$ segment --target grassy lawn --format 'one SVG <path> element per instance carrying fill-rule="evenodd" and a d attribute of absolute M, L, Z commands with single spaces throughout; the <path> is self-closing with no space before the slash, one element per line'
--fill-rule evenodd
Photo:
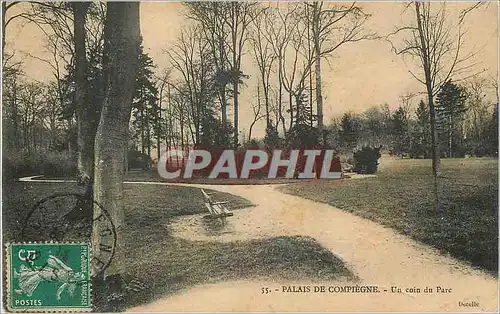
<path fill-rule="evenodd" d="M 433 204 L 433 183 L 430 160 L 408 160 L 381 159 L 379 173 L 373 178 L 307 182 L 281 187 L 284 192 L 332 205 L 360 216 L 390 227 L 417 240 L 428 244 L 457 258 L 467 261 L 496 275 L 498 270 L 498 161 L 493 159 L 442 159 L 443 178 L 439 182 L 440 211 L 436 210 Z"/>
<path fill-rule="evenodd" d="M 341 277 L 355 279 L 354 275 L 345 267 L 342 261 L 310 237 L 278 237 L 261 240 L 240 241 L 228 243 L 193 241 L 177 238 L 172 235 L 169 223 L 176 216 L 200 213 L 205 211 L 200 191 L 196 188 L 184 187 L 137 185 L 125 185 L 126 220 L 127 224 L 123 233 L 127 244 L 127 255 L 124 261 L 129 277 L 146 284 L 146 289 L 129 294 L 121 301 L 111 304 L 99 297 L 104 296 L 97 292 L 96 308 L 99 312 L 123 310 L 128 307 L 146 303 L 197 284 L 236 279 L 263 278 L 281 280 L 327 280 Z M 4 185 L 3 196 L 3 230 L 4 242 L 16 240 L 25 215 L 37 200 L 57 192 L 82 192 L 80 188 L 71 183 L 58 184 L 46 183 L 28 183 L 10 182 Z M 213 196 L 218 200 L 230 200 L 228 207 L 232 210 L 242 210 L 251 205 L 250 201 L 228 194 L 218 192 Z M 96 284 L 93 290 L 98 291 Z"/>

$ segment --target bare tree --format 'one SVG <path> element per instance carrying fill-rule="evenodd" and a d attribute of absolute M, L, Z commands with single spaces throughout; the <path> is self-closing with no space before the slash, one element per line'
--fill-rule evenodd
<path fill-rule="evenodd" d="M 486 92 L 490 87 L 486 78 L 482 77 L 477 77 L 467 82 L 465 86 L 467 115 L 466 119 L 463 120 L 464 124 L 465 134 L 467 138 L 472 138 L 474 143 L 481 148 L 485 146 L 485 132 L 487 132 L 487 123 L 490 117 L 490 110 L 493 104 L 486 99 L 487 95 Z"/>
<path fill-rule="evenodd" d="M 409 120 L 412 112 L 412 101 L 415 96 L 416 98 L 416 94 L 407 92 L 402 95 L 400 95 L 400 107 L 403 111 L 405 115 L 405 119 Z"/>
<path fill-rule="evenodd" d="M 293 103 L 295 94 L 294 89 L 295 82 L 298 75 L 300 64 L 300 51 L 302 47 L 304 33 L 304 29 L 300 29 L 297 27 L 297 23 L 294 23 L 289 47 L 287 53 L 284 54 L 281 65 L 283 67 L 281 71 L 282 75 L 282 83 L 283 87 L 288 94 L 288 101 L 289 107 L 288 111 L 290 115 L 288 130 L 289 132 L 292 127 L 294 122 L 294 110 Z M 289 55 L 291 58 L 291 60 L 287 59 Z"/>
<path fill-rule="evenodd" d="M 256 10 L 259 4 L 254 2 L 195 2 L 186 4 L 189 10 L 188 17 L 200 23 L 206 39 L 211 46 L 212 53 L 217 74 L 216 78 L 221 106 L 222 118 L 223 125 L 226 125 L 227 117 L 227 86 L 232 85 L 234 120 L 233 118 L 234 134 L 233 144 L 237 147 L 239 138 L 239 87 L 244 76 L 241 70 L 241 65 L 245 44 L 248 39 L 248 29 L 253 20 L 257 17 Z"/>
<path fill-rule="evenodd" d="M 390 34 L 389 37 L 406 32 L 402 47 L 398 49 L 393 44 L 393 49 L 396 54 L 409 56 L 418 60 L 421 73 L 409 72 L 416 80 L 424 85 L 426 89 L 431 129 L 432 161 L 432 171 L 434 178 L 435 206 L 439 209 L 438 186 L 439 166 L 439 149 L 436 125 L 436 112 L 434 100 L 442 84 L 453 77 L 455 81 L 466 78 L 464 75 L 469 73 L 476 64 L 470 63 L 473 53 L 463 55 L 464 36 L 466 35 L 463 25 L 465 17 L 474 7 L 462 11 L 456 24 L 452 24 L 446 9 L 446 3 L 435 4 L 422 2 L 414 2 L 407 5 L 407 8 L 414 7 L 415 11 L 415 23 L 398 28 L 395 32 Z"/>
<path fill-rule="evenodd" d="M 53 69 L 59 95 L 58 101 L 62 105 L 67 95 L 67 91 L 63 90 L 62 81 L 66 72 L 74 69 L 75 96 L 71 108 L 75 111 L 77 124 L 78 166 L 80 182 L 87 182 L 91 180 L 93 173 L 93 152 L 95 134 L 99 117 L 100 105 L 88 99 L 88 82 L 87 59 L 91 58 L 90 62 L 99 63 L 103 60 L 98 60 L 102 49 L 104 4 L 92 4 L 88 2 L 71 3 L 57 2 L 52 3 L 34 2 L 30 4 L 29 9 L 11 17 L 8 21 L 15 17 L 20 17 L 36 25 L 43 34 L 46 40 L 46 47 L 51 56 L 49 60 L 32 55 L 30 56 L 49 65 Z M 92 8 L 91 22 L 87 23 L 88 8 Z M 73 113 L 67 114 L 68 122 L 72 120 Z"/>
<path fill-rule="evenodd" d="M 36 55 L 29 54 L 28 56 L 44 63 L 50 67 L 57 85 L 57 90 L 59 95 L 58 100 L 62 106 L 67 92 L 63 89 L 62 82 L 67 69 L 73 65 L 75 59 L 74 56 L 73 42 L 72 13 L 61 3 L 55 3 L 47 4 L 34 2 L 30 4 L 29 11 L 22 13 L 21 17 L 37 26 L 44 36 L 45 41 L 44 48 L 49 57 L 43 58 Z"/>
<path fill-rule="evenodd" d="M 234 119 L 233 123 L 234 131 L 234 148 L 238 147 L 239 135 L 239 87 L 242 77 L 244 76 L 241 70 L 241 66 L 245 43 L 248 39 L 248 29 L 253 20 L 258 17 L 259 13 L 256 10 L 259 4 L 254 2 L 238 2 L 234 1 L 229 3 L 228 15 L 225 21 L 229 28 L 230 32 L 230 43 L 228 46 L 232 56 L 231 69 L 231 75 L 230 75 L 233 88 L 233 107 Z"/>
<path fill-rule="evenodd" d="M 3 106 L 2 111 L 4 115 L 4 148 L 9 151 L 22 151 L 28 153 L 35 153 L 41 150 L 47 150 L 52 149 L 57 141 L 61 124 L 59 120 L 61 108 L 56 100 L 57 94 L 53 82 L 47 84 L 39 82 L 27 82 L 18 76 L 12 76 L 4 83 Z"/>
<path fill-rule="evenodd" d="M 203 116 L 206 112 L 207 103 L 211 100 L 209 95 L 213 93 L 209 92 L 213 85 L 212 59 L 210 57 L 210 47 L 205 38 L 199 36 L 201 26 L 195 25 L 186 31 L 182 31 L 176 43 L 172 48 L 165 51 L 173 68 L 179 73 L 183 81 L 182 86 L 186 88 L 183 92 L 189 101 L 190 108 L 188 112 L 189 118 L 193 122 L 193 126 L 189 125 L 190 128 L 194 128 L 192 132 L 193 136 L 193 143 L 198 144 L 200 140 L 201 123 Z"/>
<path fill-rule="evenodd" d="M 310 76 L 315 59 L 307 44 L 307 36 L 308 26 L 301 17 L 304 11 L 298 11 L 295 17 L 295 26 L 291 38 L 289 49 L 284 59 L 282 72 L 283 74 L 283 83 L 284 89 L 289 93 L 289 108 L 290 116 L 289 131 L 293 125 L 304 118 L 304 114 L 305 106 L 303 98 L 306 87 L 306 81 Z M 306 113 L 309 121 L 311 113 Z M 291 62 L 286 58 L 291 57 Z"/>
<path fill-rule="evenodd" d="M 22 85 L 18 95 L 19 99 L 18 105 L 18 112 L 20 116 L 20 127 L 22 142 L 21 147 L 28 153 L 37 151 L 37 147 L 40 143 L 37 139 L 37 128 L 41 121 L 44 104 L 43 93 L 43 85 L 40 83 L 33 82 L 35 83 L 27 83 Z"/>
<path fill-rule="evenodd" d="M 262 105 L 260 91 L 260 86 L 258 81 L 257 86 L 257 103 L 252 105 L 253 117 L 252 121 L 249 127 L 248 136 L 248 140 L 249 142 L 252 138 L 252 134 L 253 128 L 257 122 L 265 117 L 268 118 L 270 114 L 266 113 L 262 113 Z M 269 121 L 267 125 L 269 126 Z"/>
<path fill-rule="evenodd" d="M 452 78 L 456 81 L 467 78 L 470 71 L 476 64 L 469 62 L 474 55 L 474 53 L 463 54 L 465 30 L 463 24 L 465 17 L 475 6 L 461 12 L 457 22 L 453 24 L 446 10 L 446 4 L 442 3 L 437 4 L 422 2 L 413 2 L 407 5 L 407 9 L 413 6 L 415 20 L 413 24 L 402 26 L 388 36 L 392 44 L 391 37 L 401 33 L 405 33 L 402 47 L 398 49 L 393 45 L 394 52 L 399 55 L 406 55 L 417 60 L 421 73 L 410 72 L 414 78 L 425 86 L 428 100 L 430 122 L 431 126 L 432 168 L 434 179 L 434 189 L 436 208 L 439 208 L 438 187 L 439 166 L 440 160 L 436 124 L 436 113 L 434 99 L 443 83 Z"/>
<path fill-rule="evenodd" d="M 156 142 L 157 150 L 157 159 L 159 160 L 161 153 L 161 138 L 160 134 L 166 134 L 168 129 L 167 125 L 161 126 L 162 118 L 162 114 L 164 110 L 164 104 L 165 100 L 169 101 L 168 87 L 168 82 L 171 76 L 171 69 L 165 69 L 161 75 L 157 77 L 157 83 L 159 93 L 158 94 L 158 110 L 156 113 L 157 116 L 155 129 L 157 129 L 157 144 Z M 164 131 L 160 133 L 160 132 L 163 128 Z M 164 120 L 167 121 L 168 117 Z"/>
<path fill-rule="evenodd" d="M 281 3 L 276 3 L 276 7 L 271 7 L 265 12 L 267 19 L 271 22 L 266 24 L 263 35 L 270 44 L 275 56 L 277 60 L 278 83 L 276 99 L 277 105 L 275 109 L 277 115 L 276 124 L 277 129 L 281 122 L 283 135 L 287 133 L 285 122 L 285 118 L 283 114 L 283 97 L 284 75 L 283 70 L 285 62 L 285 55 L 294 33 L 295 28 L 296 14 L 300 7 L 300 4 L 293 4 L 289 3 L 283 4 L 285 8 L 281 8 Z"/>
<path fill-rule="evenodd" d="M 323 143 L 323 100 L 322 89 L 321 66 L 321 60 L 329 56 L 339 48 L 345 44 L 363 40 L 376 38 L 375 34 L 365 32 L 364 26 L 370 15 L 364 13 L 360 7 L 356 6 L 355 2 L 350 5 L 333 4 L 315 1 L 314 3 L 305 3 L 309 8 L 307 12 L 308 23 L 311 27 L 312 44 L 315 57 L 315 76 L 316 105 L 318 129 L 321 143 Z"/>
<path fill-rule="evenodd" d="M 57 84 L 53 82 L 49 82 L 45 87 L 44 94 L 45 99 L 44 104 L 43 112 L 41 119 L 44 127 L 48 132 L 48 140 L 47 142 L 49 150 L 54 149 L 58 137 L 58 133 L 61 129 L 63 124 L 60 118 L 62 113 L 63 109 L 61 105 L 58 100 L 59 96 L 57 88 Z"/>
<path fill-rule="evenodd" d="M 268 28 L 273 21 L 271 19 L 272 15 L 269 12 L 269 7 L 265 10 L 264 10 L 254 19 L 252 31 L 252 45 L 255 59 L 258 66 L 264 99 L 266 127 L 270 127 L 270 88 L 271 90 L 270 78 L 273 71 L 273 65 L 276 60 L 276 56 L 272 50 L 272 44 L 267 40 L 265 38 L 263 34 L 264 30 Z M 250 130 L 249 138 L 251 135 L 251 128 Z"/>
<path fill-rule="evenodd" d="M 228 43 L 230 39 L 230 31 L 227 27 L 227 19 L 229 7 L 229 3 L 219 2 L 210 2 L 186 2 L 185 4 L 189 10 L 187 17 L 199 23 L 201 27 L 199 30 L 202 31 L 206 41 L 209 45 L 213 60 L 216 76 L 216 88 L 221 109 L 221 118 L 223 125 L 227 125 L 228 86 L 231 82 L 230 77 L 231 68 L 230 64 Z"/>
<path fill-rule="evenodd" d="M 491 86 L 495 91 L 497 105 L 498 104 L 500 103 L 500 92 L 498 86 L 498 72 L 497 75 L 495 77 L 491 77 L 490 82 L 491 82 Z"/>
<path fill-rule="evenodd" d="M 23 16 L 24 12 L 9 16 L 9 18 L 7 18 L 7 14 L 9 10 L 21 2 L 19 1 L 14 1 L 10 2 L 2 1 L 1 5 L 2 7 L 2 49 L 3 53 L 5 51 L 6 41 L 6 37 L 5 35 L 7 26 L 15 19 Z"/>
<path fill-rule="evenodd" d="M 179 143 L 181 149 L 185 149 L 186 145 L 188 142 L 187 138 L 186 125 L 188 125 L 190 121 L 189 116 L 190 103 L 187 100 L 185 89 L 187 88 L 181 86 L 180 88 L 176 88 L 175 92 L 171 96 L 171 109 L 170 113 L 172 117 L 176 120 L 178 126 L 179 132 L 177 139 L 181 141 L 174 146 L 179 147 Z"/>

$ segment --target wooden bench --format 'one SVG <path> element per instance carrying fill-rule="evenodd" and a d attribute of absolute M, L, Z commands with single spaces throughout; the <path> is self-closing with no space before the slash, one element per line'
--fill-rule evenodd
<path fill-rule="evenodd" d="M 225 223 L 225 218 L 228 217 L 233 216 L 233 213 L 227 209 L 224 205 L 225 204 L 230 203 L 228 202 L 217 202 L 213 201 L 210 195 L 214 194 L 216 193 L 208 193 L 203 189 L 201 189 L 202 194 L 204 199 L 204 204 L 208 211 L 209 211 L 209 215 L 208 215 L 203 218 L 207 218 L 214 219 L 220 218 L 223 223 Z"/>

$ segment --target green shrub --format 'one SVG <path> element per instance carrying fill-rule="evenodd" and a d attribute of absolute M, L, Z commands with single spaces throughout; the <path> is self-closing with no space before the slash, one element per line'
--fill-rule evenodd
<path fill-rule="evenodd" d="M 134 168 L 139 168 L 143 170 L 147 170 L 151 168 L 152 162 L 152 160 L 150 156 L 146 154 L 141 153 L 140 151 L 132 150 L 128 152 L 128 168 L 130 169 Z"/>
<path fill-rule="evenodd" d="M 380 152 L 380 148 L 374 148 L 365 146 L 360 150 L 356 151 L 353 156 L 354 158 L 354 167 L 353 171 L 357 173 L 372 174 L 376 172 L 378 167 L 378 160 L 381 156 Z"/>
<path fill-rule="evenodd" d="M 25 153 L 20 152 L 4 151 L 2 155 L 2 159 L 3 177 L 6 179 L 10 179 L 33 174 L 39 174 L 40 169 L 36 166 L 40 164 L 40 160 L 39 156 L 36 156 Z"/>
<path fill-rule="evenodd" d="M 67 152 L 48 152 L 43 155 L 43 160 L 40 168 L 42 174 L 48 176 L 73 176 L 77 174 L 77 155 Z"/>
<path fill-rule="evenodd" d="M 76 155 L 68 152 L 42 152 L 30 153 L 22 152 L 4 151 L 2 156 L 3 168 L 3 177 L 6 179 L 15 179 L 24 176 L 42 174 L 48 176 L 69 176 L 77 174 L 77 160 Z"/>

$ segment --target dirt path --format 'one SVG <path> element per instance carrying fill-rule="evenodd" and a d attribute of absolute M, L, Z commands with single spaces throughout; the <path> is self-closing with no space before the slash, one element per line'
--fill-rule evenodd
<path fill-rule="evenodd" d="M 223 283 L 196 287 L 174 296 L 167 297 L 147 305 L 129 309 L 136 312 L 205 311 L 211 312 L 230 311 L 455 311 L 498 311 L 498 280 L 480 271 L 472 268 L 454 259 L 441 255 L 431 248 L 416 242 L 376 223 L 345 212 L 330 206 L 283 193 L 277 190 L 277 186 L 197 186 L 229 193 L 246 198 L 257 206 L 237 212 L 228 219 L 227 229 L 219 235 L 208 235 L 201 225 L 199 216 L 185 216 L 173 222 L 172 227 L 177 236 L 194 240 L 213 241 L 230 241 L 284 235 L 304 235 L 311 236 L 346 262 L 348 267 L 360 277 L 364 285 L 379 285 L 382 292 L 378 294 L 286 293 L 273 291 L 271 295 L 260 295 L 262 287 L 279 288 L 283 285 L 302 283 L 245 281 Z M 459 306 L 459 302 L 478 302 L 478 307 Z M 421 294 L 406 293 L 405 288 L 421 288 Z M 436 293 L 436 287 L 451 288 L 451 293 Z M 392 285 L 402 288 L 402 293 L 390 293 Z M 422 293 L 426 286 L 434 289 L 434 293 Z M 326 286 L 339 284 L 330 282 Z"/>
<path fill-rule="evenodd" d="M 382 293 L 376 294 L 299 293 L 286 293 L 273 291 L 283 285 L 311 284 L 306 282 L 284 282 L 240 281 L 198 286 L 143 306 L 128 309 L 133 312 L 175 312 L 274 311 L 287 312 L 291 311 L 328 312 L 361 311 L 438 312 L 442 311 L 459 312 L 498 312 L 498 281 L 487 274 L 449 257 L 443 256 L 430 247 L 416 242 L 376 223 L 356 216 L 330 206 L 283 193 L 277 190 L 277 186 L 254 185 L 250 186 L 221 185 L 217 186 L 205 185 L 175 184 L 212 189 L 237 195 L 252 201 L 255 207 L 234 212 L 234 216 L 229 218 L 226 229 L 219 234 L 208 234 L 201 224 L 199 215 L 179 217 L 171 226 L 177 236 L 194 240 L 213 241 L 230 241 L 284 235 L 304 235 L 312 237 L 346 262 L 347 266 L 360 277 L 363 285 L 378 285 Z M 169 185 L 161 182 L 126 182 L 130 184 L 148 184 Z M 405 293 L 406 288 L 421 288 L 421 293 Z M 261 287 L 269 287 L 272 291 L 269 295 L 261 295 Z M 477 302 L 475 307 L 460 306 L 459 302 Z M 436 293 L 437 286 L 451 290 L 451 293 Z M 402 289 L 402 293 L 390 293 L 392 285 Z M 343 284 L 336 282 L 325 282 L 326 287 Z M 431 287 L 434 293 L 424 293 L 424 287 Z"/>

